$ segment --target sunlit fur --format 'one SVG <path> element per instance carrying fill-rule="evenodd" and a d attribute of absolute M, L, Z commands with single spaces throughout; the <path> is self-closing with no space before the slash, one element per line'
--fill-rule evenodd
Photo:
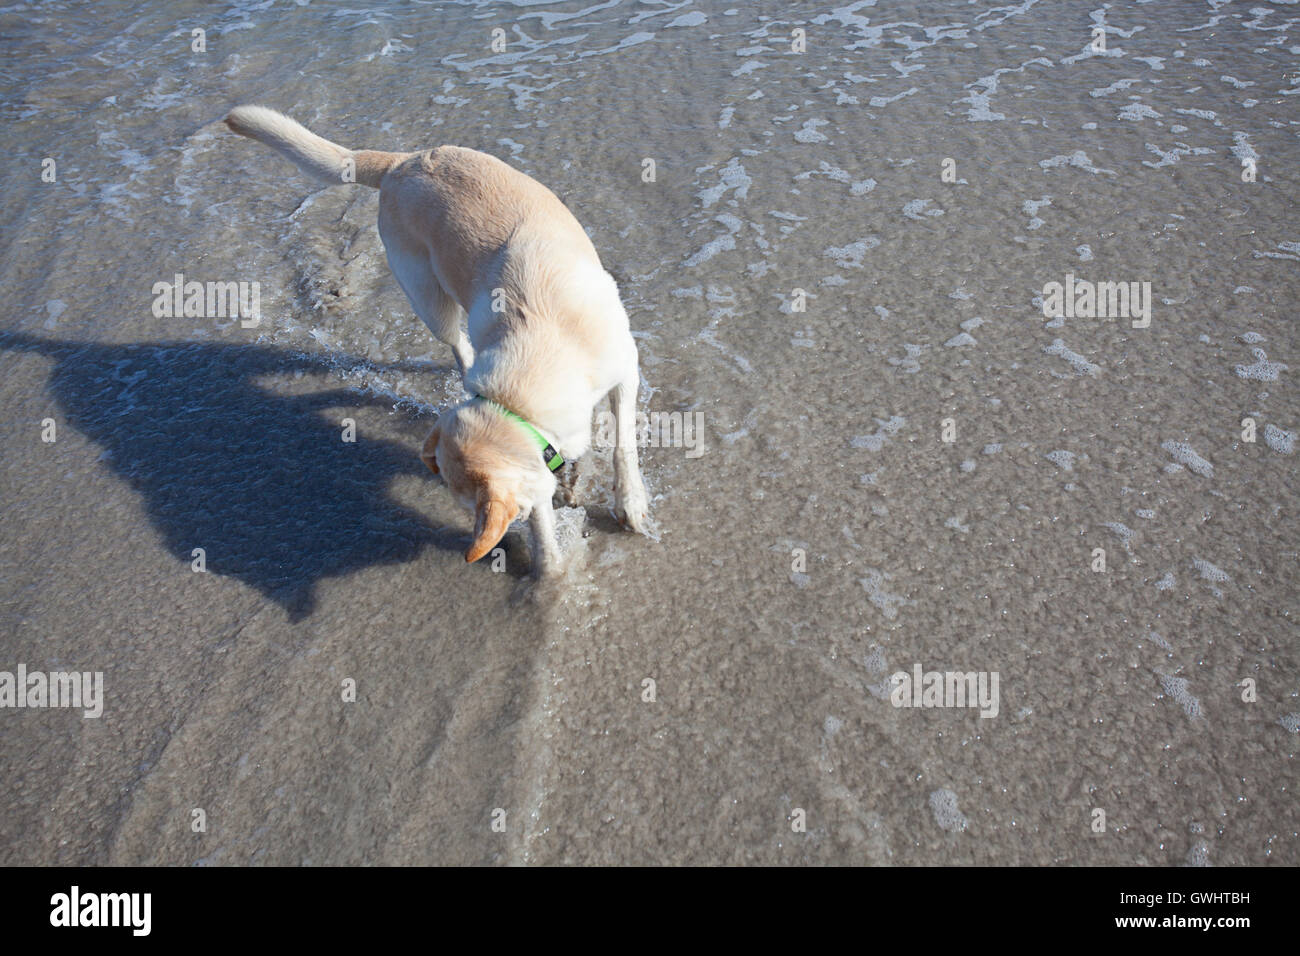
<path fill-rule="evenodd" d="M 452 145 L 411 153 L 348 150 L 312 133 L 291 119 L 262 107 L 241 106 L 225 120 L 230 129 L 268 144 L 323 182 L 355 182 L 380 188 L 379 230 L 390 266 L 419 318 L 453 351 L 468 391 L 490 397 L 535 424 L 569 461 L 589 451 L 593 408 L 607 395 L 616 414 L 618 435 L 614 458 L 618 518 L 631 530 L 646 531 L 649 505 L 637 463 L 634 418 L 639 373 L 637 352 L 617 288 L 580 224 L 548 188 L 490 155 Z M 474 539 L 465 557 L 475 561 L 496 546 L 510 520 L 530 519 L 535 572 L 548 575 L 560 571 L 551 501 L 557 478 L 545 468 L 539 448 L 524 427 L 483 402 L 466 400 L 443 412 L 426 442 L 421 457 L 465 506 L 476 513 Z M 466 312 L 468 336 L 460 325 Z"/>

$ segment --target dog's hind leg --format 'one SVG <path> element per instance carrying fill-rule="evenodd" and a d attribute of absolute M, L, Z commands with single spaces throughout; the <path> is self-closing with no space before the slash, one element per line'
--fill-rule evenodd
<path fill-rule="evenodd" d="M 473 349 L 461 325 L 462 310 L 458 304 L 442 287 L 434 273 L 425 253 L 421 250 L 408 249 L 384 235 L 386 256 L 392 272 L 411 303 L 415 313 L 437 338 L 452 348 L 463 380 L 466 371 L 473 362 Z"/>
<path fill-rule="evenodd" d="M 613 456 L 615 479 L 616 517 L 627 529 L 646 534 L 649 526 L 649 504 L 638 463 L 635 414 L 639 375 L 637 363 L 633 361 L 624 379 L 610 392 L 610 404 L 616 418 L 617 438 Z"/>
<path fill-rule="evenodd" d="M 429 304 L 429 310 L 432 320 L 422 318 L 437 338 L 451 347 L 463 379 L 468 368 L 472 365 L 474 358 L 474 351 L 461 324 L 461 318 L 464 313 L 456 301 L 434 281 L 435 292 L 430 296 L 434 301 Z"/>

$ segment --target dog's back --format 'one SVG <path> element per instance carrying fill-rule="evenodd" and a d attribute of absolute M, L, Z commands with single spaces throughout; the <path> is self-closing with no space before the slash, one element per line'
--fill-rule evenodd
<path fill-rule="evenodd" d="M 525 248 L 543 239 L 548 254 L 570 261 L 583 260 L 600 269 L 599 255 L 579 223 L 549 188 L 494 157 L 472 149 L 455 146 L 442 146 L 415 154 L 389 171 L 381 185 L 380 231 L 387 243 L 392 236 L 406 246 L 421 245 L 430 257 L 441 284 L 468 312 L 474 302 L 500 288 L 507 297 L 523 292 L 499 283 L 509 277 L 505 262 L 493 260 L 509 247 Z"/>

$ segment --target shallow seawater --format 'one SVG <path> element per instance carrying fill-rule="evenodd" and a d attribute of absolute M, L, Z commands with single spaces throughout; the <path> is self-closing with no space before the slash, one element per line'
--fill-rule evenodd
<path fill-rule="evenodd" d="M 0 755 L 0 863 L 451 863 L 1300 864 L 1296 791 L 1300 693 L 1296 487 L 1300 7 L 1287 3 L 853 2 L 272 3 L 22 3 L 0 9 L 3 253 L 0 669 L 103 671 L 103 717 L 56 709 L 6 711 Z M 270 150 L 225 131 L 223 113 L 246 101 L 279 108 L 344 146 L 406 150 L 452 142 L 496 154 L 551 186 L 583 222 L 623 291 L 642 358 L 641 410 L 701 423 L 701 445 L 641 449 L 660 540 L 620 533 L 612 519 L 608 453 L 583 463 L 582 511 L 566 512 L 569 569 L 558 593 L 531 586 L 524 533 L 510 533 L 505 571 L 462 562 L 470 523 L 416 457 L 434 414 L 461 394 L 452 356 L 414 317 L 385 264 L 371 189 L 317 186 Z M 895 707 L 892 674 L 937 671 L 998 675 L 996 716 L 971 707 Z M 155 315 L 155 283 L 186 280 L 258 283 L 261 318 Z M 1127 315 L 1053 306 L 1051 284 L 1135 283 Z"/>

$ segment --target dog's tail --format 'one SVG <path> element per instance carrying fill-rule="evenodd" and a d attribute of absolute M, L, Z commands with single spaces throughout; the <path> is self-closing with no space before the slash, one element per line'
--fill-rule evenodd
<path fill-rule="evenodd" d="M 378 189 L 386 172 L 413 154 L 365 150 L 350 150 L 316 135 L 291 118 L 268 108 L 252 105 L 235 107 L 225 118 L 226 125 L 234 132 L 258 140 L 275 149 L 317 179 L 330 184 L 358 183 Z"/>

